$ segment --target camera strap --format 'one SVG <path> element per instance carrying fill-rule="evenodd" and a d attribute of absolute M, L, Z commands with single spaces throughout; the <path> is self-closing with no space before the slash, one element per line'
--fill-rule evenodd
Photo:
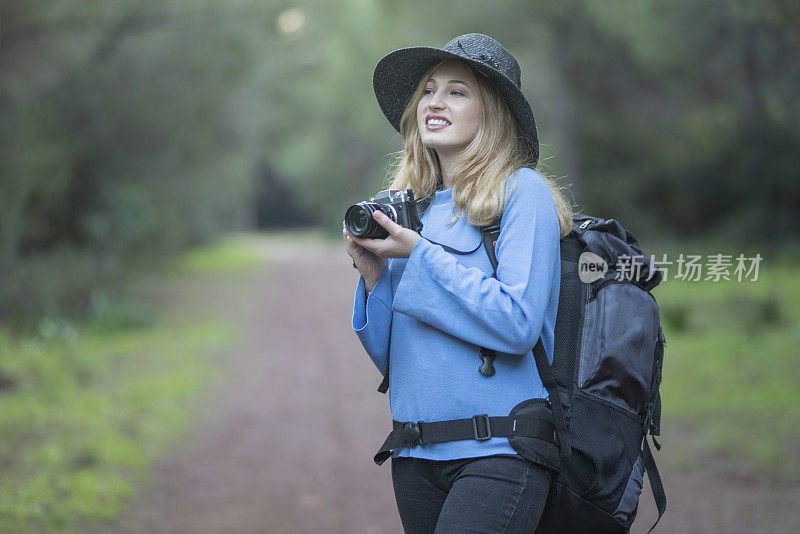
<path fill-rule="evenodd" d="M 420 217 L 426 212 L 432 202 L 433 198 L 432 196 L 428 196 L 417 200 L 416 199 L 418 214 Z"/>
<path fill-rule="evenodd" d="M 454 254 L 463 255 L 468 255 L 473 253 L 480 249 L 483 244 L 481 241 L 476 247 L 471 250 L 467 251 L 458 250 L 438 242 L 432 240 L 426 237 L 421 236 L 431 243 L 442 247 L 446 251 Z"/>

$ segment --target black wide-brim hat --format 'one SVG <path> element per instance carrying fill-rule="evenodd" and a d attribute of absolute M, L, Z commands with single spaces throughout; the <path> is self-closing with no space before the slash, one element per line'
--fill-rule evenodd
<path fill-rule="evenodd" d="M 521 72 L 518 62 L 499 42 L 483 34 L 472 33 L 456 37 L 440 49 L 432 47 L 415 47 L 399 49 L 385 56 L 378 62 L 373 75 L 373 87 L 381 109 L 394 128 L 399 131 L 401 117 L 421 78 L 430 67 L 444 60 L 461 60 L 493 82 L 501 93 L 512 115 L 534 148 L 533 165 L 539 160 L 539 144 L 534 116 L 530 105 L 521 90 Z"/>

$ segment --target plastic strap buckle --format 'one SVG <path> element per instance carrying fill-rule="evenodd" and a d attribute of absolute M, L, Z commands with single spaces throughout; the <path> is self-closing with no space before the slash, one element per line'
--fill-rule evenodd
<path fill-rule="evenodd" d="M 403 424 L 403 442 L 406 447 L 412 447 L 418 445 L 423 444 L 422 433 L 418 423 L 408 422 Z"/>
<path fill-rule="evenodd" d="M 492 436 L 490 422 L 488 414 L 480 414 L 472 417 L 472 421 L 474 434 L 474 439 L 478 441 L 484 441 L 489 440 Z M 479 419 L 482 420 L 482 424 L 485 428 L 486 432 L 482 437 L 479 432 L 478 425 Z"/>

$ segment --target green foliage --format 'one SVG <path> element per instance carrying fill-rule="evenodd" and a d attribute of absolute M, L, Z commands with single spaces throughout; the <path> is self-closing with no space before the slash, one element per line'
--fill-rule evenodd
<path fill-rule="evenodd" d="M 189 424 L 188 407 L 199 386 L 209 382 L 213 368 L 207 353 L 227 341 L 231 333 L 217 322 L 112 330 L 106 325 L 77 329 L 61 321 L 44 320 L 37 335 L 18 339 L 0 331 L 0 401 L 4 407 L 0 412 L 0 466 L 4 475 L 0 481 L 0 533 L 72 532 L 81 521 L 114 517 L 123 499 L 132 493 L 132 485 L 142 481 L 145 466 L 161 453 L 166 443 Z"/>
<path fill-rule="evenodd" d="M 257 155 L 252 123 L 240 97 L 241 86 L 252 74 L 256 47 L 263 46 L 267 37 L 232 31 L 256 9 L 261 16 L 270 12 L 254 3 L 232 11 L 212 2 L 182 2 L 169 7 L 161 2 L 117 2 L 112 6 L 74 0 L 62 0 L 48 7 L 35 2 L 3 8 L 3 45 L 0 52 L 5 74 L 0 84 L 0 106 L 5 120 L 0 123 L 0 268 L 6 282 L 0 290 L 0 307 L 13 319 L 31 322 L 39 316 L 85 314 L 94 291 L 116 291 L 137 268 L 156 266 L 186 245 L 204 241 L 242 222 L 239 212 L 250 194 Z M 222 9 L 231 24 L 217 24 Z"/>
<path fill-rule="evenodd" d="M 623 219 L 640 235 L 668 232 L 682 236 L 725 236 L 747 244 L 793 237 L 797 225 L 800 196 L 796 178 L 800 141 L 796 127 L 800 114 L 792 103 L 800 85 L 800 66 L 786 59 L 800 52 L 798 10 L 785 3 L 744 3 L 733 0 L 706 2 L 683 0 L 675 2 L 595 2 L 572 0 L 547 10 L 547 26 L 552 34 L 554 67 L 566 82 L 572 112 L 563 116 L 568 131 L 561 148 L 575 154 L 564 168 L 576 182 L 587 211 Z"/>
<path fill-rule="evenodd" d="M 521 61 L 524 89 L 537 116 L 544 163 L 552 173 L 566 176 L 582 211 L 621 220 L 640 237 L 666 234 L 759 243 L 766 239 L 785 249 L 798 224 L 798 145 L 800 63 L 790 60 L 800 53 L 800 14 L 791 2 L 613 0 L 509 1 L 487 7 L 483 2 L 409 0 L 401 3 L 349 0 L 283 2 L 188 0 L 120 0 L 112 3 L 81 0 L 3 3 L 0 36 L 0 259 L 0 320 L 34 322 L 41 316 L 86 314 L 94 292 L 117 293 L 135 270 L 165 263 L 187 245 L 207 242 L 224 231 L 274 223 L 262 210 L 282 211 L 291 222 L 318 224 L 335 236 L 346 206 L 379 190 L 385 183 L 388 154 L 401 148 L 400 137 L 382 117 L 370 85 L 373 66 L 387 51 L 415 44 L 440 46 L 457 34 L 478 31 L 498 37 Z"/>
<path fill-rule="evenodd" d="M 229 237 L 209 246 L 193 249 L 181 255 L 178 259 L 178 267 L 187 273 L 215 273 L 236 272 L 264 264 L 264 255 L 252 247 L 248 247 L 241 238 L 233 238 Z"/>
<path fill-rule="evenodd" d="M 666 329 L 673 332 L 682 332 L 686 330 L 689 325 L 690 310 L 687 305 L 679 302 L 671 302 L 667 305 L 662 305 L 660 312 L 661 318 L 664 323 Z"/>
<path fill-rule="evenodd" d="M 796 264 L 771 264 L 761 268 L 757 281 L 692 282 L 669 279 L 654 290 L 662 310 L 681 310 L 683 322 L 678 328 L 669 317 L 677 312 L 662 314 L 667 344 L 661 393 L 664 417 L 693 421 L 696 430 L 713 449 L 744 456 L 760 467 L 792 477 L 800 476 L 800 457 L 794 444 L 800 437 L 800 406 L 797 395 L 800 367 L 797 360 L 800 343 L 800 271 Z"/>
<path fill-rule="evenodd" d="M 113 298 L 106 293 L 97 291 L 92 294 L 91 301 L 91 323 L 93 331 L 114 331 L 153 327 L 157 322 L 157 316 L 155 311 L 145 303 L 131 298 Z"/>

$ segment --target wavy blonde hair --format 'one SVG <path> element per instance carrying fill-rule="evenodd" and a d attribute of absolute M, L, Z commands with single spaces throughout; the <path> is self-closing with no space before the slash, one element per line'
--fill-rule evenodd
<path fill-rule="evenodd" d="M 480 121 L 475 137 L 464 149 L 459 163 L 454 170 L 453 183 L 453 200 L 458 209 L 450 223 L 455 222 L 465 210 L 469 222 L 476 226 L 488 226 L 499 220 L 506 202 L 505 193 L 507 180 L 517 170 L 524 167 L 534 168 L 535 147 L 523 134 L 501 94 L 494 84 L 474 70 L 481 106 Z M 401 117 L 400 132 L 406 148 L 396 153 L 396 160 L 390 169 L 391 189 L 412 189 L 417 198 L 433 195 L 443 184 L 438 156 L 434 149 L 423 146 L 418 128 L 416 112 L 426 82 L 437 69 L 453 59 L 435 64 L 421 79 Z M 572 230 L 572 210 L 563 188 L 554 179 L 537 170 L 545 180 L 553 196 L 558 214 L 561 238 Z"/>

